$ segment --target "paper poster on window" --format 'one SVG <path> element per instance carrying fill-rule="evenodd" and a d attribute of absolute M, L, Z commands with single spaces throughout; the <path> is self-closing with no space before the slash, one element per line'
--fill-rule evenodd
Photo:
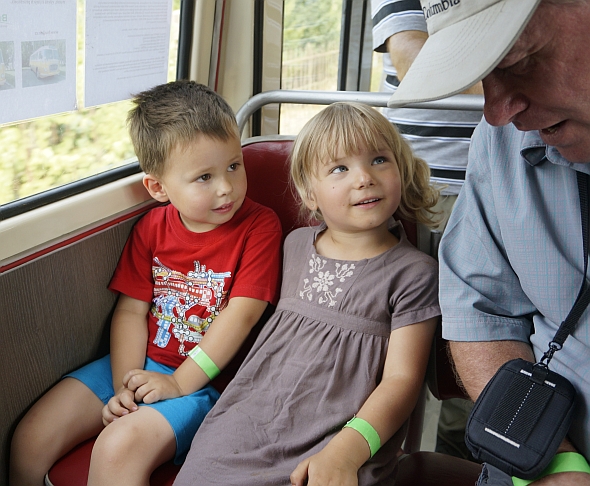
<path fill-rule="evenodd" d="M 167 81 L 172 0 L 86 0 L 85 86 L 84 106 L 91 106 L 128 99 L 137 93 Z"/>
<path fill-rule="evenodd" d="M 76 109 L 76 0 L 3 0 L 0 4 L 0 124 L 68 111 Z"/>

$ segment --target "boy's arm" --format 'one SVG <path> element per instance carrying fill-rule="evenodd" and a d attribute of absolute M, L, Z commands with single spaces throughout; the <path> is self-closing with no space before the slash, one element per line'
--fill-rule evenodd
<path fill-rule="evenodd" d="M 221 311 L 208 330 L 199 345 L 220 370 L 228 364 L 237 352 L 254 326 L 259 320 L 267 306 L 267 302 L 256 299 L 244 297 L 236 297 L 230 299 L 226 308 Z M 130 390 L 135 390 L 135 399 L 147 403 L 153 403 L 160 400 L 191 394 L 206 385 L 210 380 L 203 370 L 189 357 L 182 363 L 172 375 L 166 375 L 149 372 L 139 369 L 132 370 L 124 377 L 124 382 Z"/>
<path fill-rule="evenodd" d="M 111 322 L 110 341 L 110 354 L 113 382 L 113 387 L 115 394 L 103 411 L 103 422 L 110 423 L 114 417 L 123 415 L 137 408 L 134 400 L 133 393 L 123 385 L 123 377 L 130 370 L 137 368 L 143 368 L 145 360 L 148 336 L 147 315 L 150 308 L 150 303 L 135 299 L 124 294 L 120 294 Z"/>

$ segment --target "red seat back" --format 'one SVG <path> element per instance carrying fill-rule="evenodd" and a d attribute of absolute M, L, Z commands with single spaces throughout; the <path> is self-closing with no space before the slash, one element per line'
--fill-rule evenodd
<path fill-rule="evenodd" d="M 258 137 L 246 141 L 242 147 L 248 182 L 247 196 L 256 201 L 274 210 L 281 221 L 283 232 L 285 236 L 292 230 L 305 224 L 299 217 L 299 206 L 289 184 L 289 155 L 294 139 L 285 137 L 269 138 Z"/>

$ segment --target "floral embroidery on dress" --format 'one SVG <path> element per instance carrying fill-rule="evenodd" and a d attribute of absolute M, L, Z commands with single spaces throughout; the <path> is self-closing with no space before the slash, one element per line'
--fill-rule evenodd
<path fill-rule="evenodd" d="M 313 275 L 313 282 L 308 278 L 303 279 L 303 289 L 299 294 L 302 299 L 310 301 L 314 300 L 314 295 L 317 296 L 317 300 L 319 304 L 328 304 L 328 307 L 334 307 L 337 301 L 336 296 L 342 292 L 342 288 L 338 287 L 333 288 L 334 284 L 338 282 L 342 283 L 349 277 L 354 274 L 355 264 L 342 264 L 335 261 L 335 273 L 331 273 L 329 269 L 323 270 L 328 261 L 317 255 L 313 254 L 309 262 L 309 273 Z"/>

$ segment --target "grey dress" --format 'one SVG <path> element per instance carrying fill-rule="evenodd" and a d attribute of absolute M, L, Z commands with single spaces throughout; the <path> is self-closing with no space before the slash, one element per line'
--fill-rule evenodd
<path fill-rule="evenodd" d="M 265 326 L 239 371 L 208 415 L 195 436 L 186 460 L 174 484 L 178 486 L 195 485 L 277 486 L 290 484 L 289 476 L 301 460 L 320 451 L 328 442 L 360 408 L 378 384 L 382 374 L 391 331 L 439 315 L 437 275 L 437 263 L 408 243 L 401 225 L 392 222 L 391 231 L 400 238 L 400 243 L 377 257 L 359 261 L 332 260 L 318 255 L 313 244 L 317 235 L 325 227 L 303 228 L 291 232 L 285 243 L 281 296 L 276 311 Z M 397 467 L 396 455 L 405 435 L 405 425 L 359 471 L 359 485 L 392 484 Z"/>

